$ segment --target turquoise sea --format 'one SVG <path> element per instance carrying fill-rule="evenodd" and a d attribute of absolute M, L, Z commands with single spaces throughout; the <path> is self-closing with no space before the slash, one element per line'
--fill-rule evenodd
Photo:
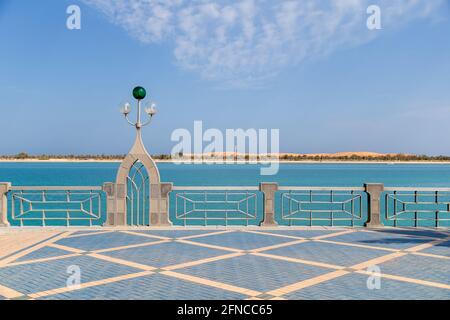
<path fill-rule="evenodd" d="M 260 176 L 260 165 L 235 164 L 231 165 L 178 165 L 170 163 L 158 163 L 162 182 L 171 182 L 179 186 L 228 186 L 232 185 L 241 186 L 254 186 L 262 182 L 277 182 L 281 185 L 292 186 L 360 186 L 364 183 L 383 183 L 387 186 L 446 187 L 450 187 L 450 164 L 306 164 L 280 164 L 280 170 L 276 176 Z M 17 186 L 49 186 L 53 185 L 62 186 L 94 186 L 101 185 L 105 182 L 114 182 L 119 163 L 13 163 L 5 162 L 0 164 L 0 181 L 9 182 Z"/>
<path fill-rule="evenodd" d="M 444 164 L 300 164 L 281 164 L 278 174 L 274 176 L 260 176 L 260 165 L 178 165 L 170 163 L 158 163 L 163 182 L 172 182 L 176 186 L 256 186 L 261 182 L 278 182 L 280 186 L 346 186 L 357 187 L 367 183 L 383 183 L 387 186 L 420 187 L 450 187 L 450 165 Z M 169 216 L 174 225 L 257 225 L 263 220 L 262 205 L 262 194 L 257 192 L 253 193 L 226 195 L 218 193 L 208 195 L 209 199 L 220 203 L 209 204 L 202 202 L 206 196 L 204 193 L 187 194 L 183 191 L 174 191 L 170 195 Z M 316 203 L 311 203 L 310 194 L 303 194 L 284 196 L 278 195 L 275 200 L 276 220 L 281 225 L 362 226 L 367 219 L 367 197 L 364 193 L 356 195 L 342 192 L 333 194 L 333 201 L 346 203 L 345 210 L 331 213 L 330 206 L 325 204 L 330 200 L 330 193 L 314 195 Z M 10 182 L 16 186 L 100 186 L 105 182 L 114 182 L 119 163 L 6 163 L 0 163 L 0 182 Z M 10 193 L 8 197 L 9 208 L 8 217 L 13 226 L 62 225 L 101 225 L 106 220 L 106 202 L 102 199 L 94 210 L 100 217 L 93 219 L 80 211 L 71 216 L 82 219 L 68 222 L 66 206 L 53 210 L 45 208 L 46 216 L 43 220 L 42 202 L 40 193 L 30 193 L 24 196 L 30 201 L 35 201 L 33 208 L 17 200 Z M 421 226 L 435 226 L 436 211 L 434 203 L 436 196 L 431 194 L 421 195 L 419 200 L 430 202 L 431 208 L 425 208 L 428 213 L 421 213 Z M 148 216 L 131 209 L 128 215 L 128 224 L 149 225 Z M 398 225 L 411 226 L 414 221 L 415 212 L 405 212 L 401 217 L 408 220 L 400 221 Z M 439 226 L 450 226 L 448 211 L 439 212 Z M 46 200 L 65 201 L 67 194 L 57 195 L 49 192 Z M 389 207 L 389 212 L 396 212 L 388 197 L 382 199 L 382 211 Z M 386 218 L 383 213 L 383 224 L 392 226 L 398 222 Z M 440 203 L 448 203 L 450 195 L 440 194 L 439 199 Z M 231 208 L 229 201 L 239 201 L 238 210 Z M 298 211 L 294 206 L 303 200 L 302 210 Z M 13 211 L 20 212 L 24 209 L 25 213 L 14 218 Z M 288 212 L 292 209 L 297 212 L 295 218 Z M 223 216 L 238 219 L 226 221 Z M 405 201 L 416 201 L 417 199 L 404 198 Z M 241 215 L 244 208 L 248 215 Z M 78 196 L 74 192 L 72 201 Z M 198 202 L 195 208 L 193 202 Z"/>

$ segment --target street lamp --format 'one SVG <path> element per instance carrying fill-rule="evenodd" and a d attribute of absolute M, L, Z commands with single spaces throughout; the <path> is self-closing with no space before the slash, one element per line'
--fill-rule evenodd
<path fill-rule="evenodd" d="M 155 102 L 149 102 L 146 104 L 145 111 L 148 116 L 148 120 L 142 124 L 141 119 L 141 102 L 146 96 L 146 90 L 142 87 L 137 87 L 133 89 L 133 96 L 137 101 L 138 108 L 137 113 L 137 117 L 136 122 L 130 121 L 128 116 L 131 112 L 131 106 L 128 102 L 123 105 L 120 110 L 129 124 L 133 126 L 138 130 L 143 127 L 149 124 L 153 117 L 157 113 L 156 106 Z"/>
<path fill-rule="evenodd" d="M 132 110 L 130 103 L 125 103 L 121 106 L 120 110 L 128 123 L 136 128 L 136 137 L 133 145 L 119 167 L 116 178 L 116 183 L 113 184 L 111 193 L 114 197 L 114 210 L 108 213 L 108 217 L 107 221 L 113 225 L 127 225 L 128 221 L 131 221 L 131 225 L 147 225 L 150 223 L 157 225 L 169 224 L 166 218 L 161 216 L 161 211 L 160 207 L 163 203 L 162 195 L 163 191 L 159 172 L 156 164 L 147 150 L 142 140 L 142 132 L 141 128 L 149 124 L 157 112 L 155 103 L 149 102 L 146 104 L 144 110 L 147 116 L 143 115 L 146 119 L 141 122 L 141 103 L 147 95 L 146 90 L 142 87 L 137 87 L 133 89 L 133 96 L 137 101 L 137 117 L 135 122 L 130 121 L 129 116 Z"/>

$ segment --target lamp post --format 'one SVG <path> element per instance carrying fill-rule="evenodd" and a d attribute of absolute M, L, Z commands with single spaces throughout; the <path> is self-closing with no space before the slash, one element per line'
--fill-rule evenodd
<path fill-rule="evenodd" d="M 157 113 L 156 106 L 155 102 L 148 102 L 145 108 L 145 111 L 148 116 L 148 120 L 142 124 L 141 119 L 141 102 L 146 96 L 146 90 L 142 87 L 137 86 L 133 90 L 133 96 L 137 101 L 137 115 L 136 122 L 132 122 L 128 117 L 132 109 L 130 103 L 126 103 L 122 106 L 120 111 L 125 117 L 128 123 L 133 126 L 139 131 L 143 127 L 150 124 L 153 117 Z"/>
<path fill-rule="evenodd" d="M 136 139 L 131 149 L 119 167 L 116 179 L 116 183 L 111 186 L 107 186 L 109 198 L 107 208 L 108 215 L 107 220 L 107 225 L 112 226 L 123 226 L 128 224 L 143 225 L 165 226 L 170 225 L 168 214 L 168 208 L 169 204 L 168 195 L 171 189 L 172 184 L 161 183 L 159 171 L 155 162 L 146 149 L 142 140 L 141 128 L 150 124 L 153 117 L 157 113 L 155 103 L 149 101 L 144 110 L 148 117 L 143 123 L 141 120 L 141 102 L 146 96 L 146 90 L 142 87 L 137 87 L 133 89 L 133 96 L 137 101 L 137 113 L 135 122 L 130 120 L 131 107 L 130 103 L 126 103 L 121 107 L 121 111 L 128 123 L 136 128 Z M 132 205 L 128 207 L 127 197 L 130 197 Z M 149 206 L 147 202 L 149 198 Z"/>

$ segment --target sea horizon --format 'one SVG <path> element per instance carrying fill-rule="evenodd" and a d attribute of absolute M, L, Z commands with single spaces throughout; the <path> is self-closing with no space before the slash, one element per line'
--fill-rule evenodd
<path fill-rule="evenodd" d="M 161 175 L 161 181 L 171 183 L 177 186 L 257 186 L 263 182 L 275 182 L 282 186 L 361 186 L 365 183 L 382 183 L 387 186 L 450 187 L 450 163 L 437 165 L 428 163 L 398 163 L 394 164 L 374 162 L 366 163 L 354 163 L 296 162 L 280 163 L 279 171 L 276 175 L 268 176 L 260 176 L 261 164 L 244 164 L 240 163 L 224 164 L 177 164 L 165 161 L 159 163 L 158 168 Z M 0 162 L 0 182 L 10 182 L 14 185 L 33 186 L 100 186 L 106 182 L 114 182 L 120 163 L 112 161 L 61 161 L 55 162 L 49 161 L 29 162 L 22 161 L 18 162 Z"/>

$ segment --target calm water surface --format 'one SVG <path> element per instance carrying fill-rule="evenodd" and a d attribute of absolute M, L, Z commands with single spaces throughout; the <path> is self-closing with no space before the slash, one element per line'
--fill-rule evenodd
<path fill-rule="evenodd" d="M 279 172 L 276 176 L 260 176 L 260 165 L 177 165 L 169 163 L 158 163 L 162 182 L 172 182 L 176 185 L 195 186 L 203 185 L 208 186 L 218 185 L 223 186 L 231 185 L 252 186 L 262 182 L 277 182 L 281 185 L 336 186 L 359 186 L 364 183 L 373 182 L 383 183 L 388 186 L 450 187 L 450 165 L 444 164 L 302 164 L 281 164 Z M 0 163 L 0 181 L 11 182 L 15 185 L 29 186 L 44 185 L 48 186 L 52 185 L 65 186 L 101 185 L 105 182 L 114 182 L 119 163 Z"/>

